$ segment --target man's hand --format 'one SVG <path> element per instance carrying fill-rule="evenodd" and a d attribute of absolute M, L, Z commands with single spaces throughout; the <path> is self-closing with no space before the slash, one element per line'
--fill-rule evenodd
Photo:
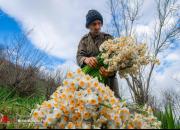
<path fill-rule="evenodd" d="M 105 77 L 113 76 L 115 74 L 112 72 L 110 72 L 103 67 L 102 68 L 101 66 L 99 71 L 102 76 Z"/>
<path fill-rule="evenodd" d="M 84 61 L 85 64 L 93 68 L 95 68 L 97 66 L 97 62 L 98 63 L 96 58 L 94 57 L 86 57 Z"/>

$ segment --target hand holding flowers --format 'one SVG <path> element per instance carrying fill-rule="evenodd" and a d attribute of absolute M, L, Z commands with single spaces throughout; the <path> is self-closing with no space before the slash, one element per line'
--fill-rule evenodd
<path fill-rule="evenodd" d="M 115 73 L 114 72 L 110 72 L 105 68 L 102 66 L 101 68 L 100 66 L 99 73 L 104 77 L 109 77 L 115 75 Z"/>
<path fill-rule="evenodd" d="M 98 63 L 96 58 L 94 57 L 86 57 L 84 61 L 84 63 L 92 68 L 96 68 L 96 67 Z"/>
<path fill-rule="evenodd" d="M 124 78 L 128 76 L 128 75 L 132 75 L 136 76 L 138 74 L 139 70 L 142 66 L 147 65 L 151 63 L 154 63 L 159 64 L 159 60 L 158 60 L 149 54 L 147 50 L 147 45 L 143 43 L 137 43 L 135 39 L 131 37 L 123 37 L 119 38 L 116 38 L 112 40 L 108 40 L 101 44 L 100 49 L 100 53 L 96 58 L 88 58 L 85 62 L 88 64 L 82 69 L 84 73 L 88 74 L 94 77 L 97 77 L 100 82 L 105 83 L 107 77 L 111 76 L 112 73 L 118 72 L 121 78 Z"/>

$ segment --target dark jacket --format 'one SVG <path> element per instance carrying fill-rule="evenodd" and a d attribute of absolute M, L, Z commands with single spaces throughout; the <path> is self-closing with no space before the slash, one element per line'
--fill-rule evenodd
<path fill-rule="evenodd" d="M 104 33 L 101 32 L 96 38 L 92 38 L 92 37 L 90 33 L 85 35 L 85 37 L 84 35 L 80 41 L 78 48 L 77 54 L 76 56 L 77 62 L 78 64 L 81 68 L 85 66 L 84 61 L 85 57 L 95 57 L 100 53 L 99 48 L 102 43 L 106 40 L 110 39 L 114 39 L 113 38 L 111 35 Z M 110 77 L 108 77 L 108 80 L 107 85 L 115 92 L 115 96 L 119 98 L 120 98 L 119 90 L 116 74 L 114 76 Z"/>

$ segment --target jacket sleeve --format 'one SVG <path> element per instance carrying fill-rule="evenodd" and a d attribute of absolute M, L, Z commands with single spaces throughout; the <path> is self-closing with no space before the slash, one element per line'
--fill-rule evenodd
<path fill-rule="evenodd" d="M 87 49 L 85 43 L 85 42 L 82 38 L 80 42 L 81 43 L 79 43 L 77 52 L 76 57 L 77 62 L 78 64 L 81 68 L 85 66 L 84 61 L 87 56 Z"/>

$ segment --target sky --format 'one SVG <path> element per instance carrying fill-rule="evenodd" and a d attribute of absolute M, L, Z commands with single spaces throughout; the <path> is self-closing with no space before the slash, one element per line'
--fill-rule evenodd
<path fill-rule="evenodd" d="M 25 32 L 29 30 L 34 29 L 28 37 L 28 38 L 32 47 L 39 48 L 43 54 L 49 57 L 48 61 L 52 63 L 49 59 L 54 60 L 52 66 L 55 68 L 63 68 L 74 70 L 77 68 L 76 62 L 75 58 L 78 44 L 81 38 L 85 34 L 89 32 L 85 27 L 85 17 L 88 10 L 93 9 L 97 9 L 103 15 L 104 19 L 104 26 L 110 23 L 110 15 L 108 11 L 107 5 L 107 0 L 0 0 L 0 9 L 2 10 L 0 13 L 0 39 L 9 33 L 15 32 L 16 33 L 21 32 Z M 176 47 L 168 51 L 160 57 L 162 60 L 160 66 L 154 74 L 153 92 L 160 93 L 162 89 L 167 88 L 172 88 L 180 91 L 179 85 L 175 82 L 174 78 L 180 79 L 180 60 L 179 56 L 180 52 L 179 42 Z M 142 36 L 142 33 L 147 32 L 151 36 L 152 24 L 154 21 L 154 11 L 155 9 L 153 1 L 147 0 L 143 4 L 142 13 L 144 14 L 137 25 L 138 35 Z M 124 81 L 120 80 L 119 81 L 122 85 Z M 107 29 L 103 28 L 103 32 Z"/>

